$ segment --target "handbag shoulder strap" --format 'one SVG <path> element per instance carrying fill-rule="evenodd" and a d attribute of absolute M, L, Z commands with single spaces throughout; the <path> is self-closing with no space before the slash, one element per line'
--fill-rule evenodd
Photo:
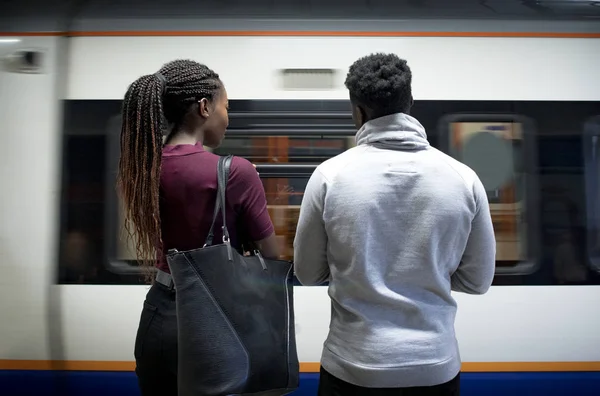
<path fill-rule="evenodd" d="M 233 157 L 232 155 L 227 155 L 229 156 L 220 157 L 217 166 L 217 182 L 218 182 L 216 199 L 212 222 L 204 246 L 211 246 L 214 238 L 214 228 L 219 211 L 221 209 L 223 226 L 223 243 L 229 243 L 229 233 L 227 229 L 226 216 L 226 189 L 231 165 Z"/>

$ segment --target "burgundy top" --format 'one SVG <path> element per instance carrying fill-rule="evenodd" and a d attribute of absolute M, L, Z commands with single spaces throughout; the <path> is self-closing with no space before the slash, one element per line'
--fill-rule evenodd
<path fill-rule="evenodd" d="M 168 145 L 163 148 L 160 187 L 160 212 L 163 249 L 159 249 L 157 267 L 163 271 L 170 273 L 165 255 L 168 250 L 175 249 L 182 251 L 203 247 L 211 224 L 216 201 L 218 156 L 205 150 L 200 143 L 195 145 Z M 232 246 L 239 249 L 243 242 L 258 241 L 264 239 L 273 232 L 274 228 L 267 210 L 267 204 L 264 188 L 256 170 L 250 162 L 240 157 L 234 157 L 231 166 L 226 193 L 226 208 L 227 224 Z M 222 243 L 222 216 L 220 212 L 214 230 L 213 244 Z"/>

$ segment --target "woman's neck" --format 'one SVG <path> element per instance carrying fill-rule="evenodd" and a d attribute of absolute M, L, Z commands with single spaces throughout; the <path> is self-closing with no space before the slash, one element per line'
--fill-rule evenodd
<path fill-rule="evenodd" d="M 170 133 L 165 142 L 166 145 L 181 145 L 185 144 L 194 145 L 198 143 L 202 143 L 204 139 L 204 135 L 203 131 L 199 130 L 195 132 L 190 131 L 182 129 L 178 129 L 180 130 L 175 130 Z"/>

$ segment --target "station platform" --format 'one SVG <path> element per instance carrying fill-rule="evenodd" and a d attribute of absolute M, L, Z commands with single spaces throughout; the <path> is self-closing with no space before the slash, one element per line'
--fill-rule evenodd
<path fill-rule="evenodd" d="M 0 395 L 9 396 L 140 396 L 134 372 L 36 371 L 0 370 Z M 600 396 L 600 372 L 546 372 L 542 373 L 461 373 L 461 396 L 534 396 L 538 395 L 551 396 L 575 395 L 580 396 Z M 317 373 L 302 373 L 300 387 L 292 396 L 317 396 L 318 381 L 319 377 Z"/>

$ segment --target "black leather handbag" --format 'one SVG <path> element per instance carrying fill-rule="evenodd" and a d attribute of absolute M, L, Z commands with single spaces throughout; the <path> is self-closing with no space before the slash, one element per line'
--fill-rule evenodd
<path fill-rule="evenodd" d="M 204 247 L 188 251 L 168 251 L 167 259 L 175 286 L 178 332 L 178 396 L 265 395 L 285 395 L 297 389 L 299 384 L 299 365 L 296 348 L 293 300 L 293 264 L 288 261 L 265 259 L 256 250 L 252 256 L 244 256 L 231 246 L 226 224 L 226 189 L 232 156 L 219 158 L 217 173 L 218 177 L 218 192 L 212 224 Z M 223 229 L 223 244 L 213 244 L 213 230 L 219 211 L 222 215 Z"/>

